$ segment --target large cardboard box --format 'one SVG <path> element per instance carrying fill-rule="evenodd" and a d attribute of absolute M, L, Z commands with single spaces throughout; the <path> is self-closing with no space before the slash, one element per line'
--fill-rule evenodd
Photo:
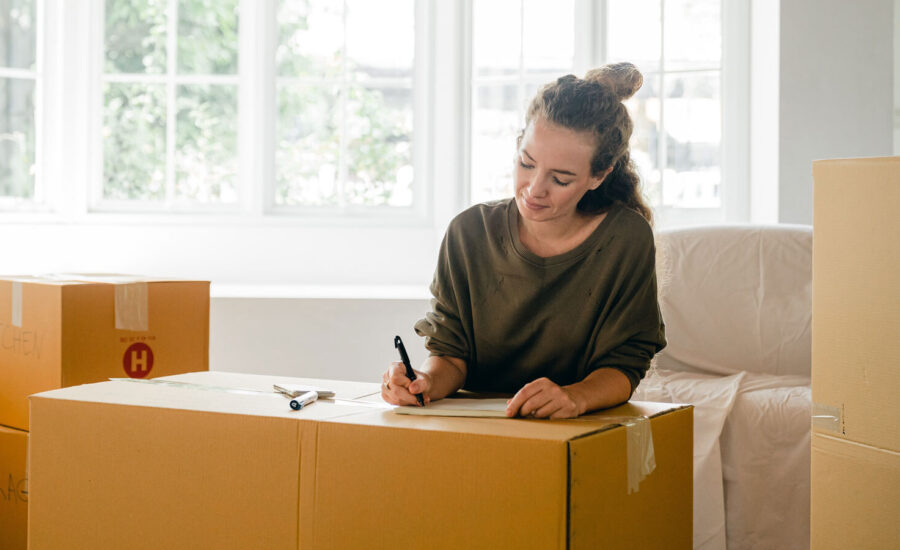
<path fill-rule="evenodd" d="M 0 427 L 0 550 L 26 550 L 26 527 L 28 499 L 28 485 L 26 467 L 28 432 Z"/>
<path fill-rule="evenodd" d="M 813 402 L 817 405 L 815 431 L 884 449 L 900 450 L 900 371 L 897 365 L 900 354 L 900 163 L 900 157 L 829 160 L 813 162 L 814 194 L 812 377 Z"/>
<path fill-rule="evenodd" d="M 0 424 L 25 430 L 29 428 L 27 395 L 56 388 L 106 380 L 111 377 L 147 378 L 208 369 L 209 299 L 209 282 L 154 280 L 130 276 L 73 275 L 60 277 L 0 277 Z"/>
<path fill-rule="evenodd" d="M 900 512 L 900 398 L 900 369 L 897 365 L 900 352 L 900 217 L 896 214 L 900 198 L 900 157 L 818 161 L 813 163 L 814 205 L 812 370 L 813 425 L 811 479 L 811 545 L 814 550 L 853 548 L 879 549 L 897 548 L 900 532 L 896 519 Z"/>
<path fill-rule="evenodd" d="M 173 549 L 204 547 L 221 549 L 442 548 L 592 549 L 596 548 L 687 549 L 692 545 L 692 408 L 671 404 L 633 403 L 599 414 L 567 421 L 404 416 L 385 409 L 378 396 L 379 385 L 214 373 L 166 377 L 166 381 L 201 383 L 221 390 L 209 390 L 126 381 L 95 384 L 52 391 L 32 397 L 31 472 L 29 531 L 30 549 Z M 300 411 L 291 411 L 285 397 L 246 390 L 270 391 L 272 383 L 287 381 L 336 388 L 338 400 L 320 401 Z M 629 469 L 648 465 L 647 447 L 639 445 L 641 428 L 651 427 L 654 468 L 629 494 Z M 242 394 L 220 391 L 225 387 L 241 388 Z"/>

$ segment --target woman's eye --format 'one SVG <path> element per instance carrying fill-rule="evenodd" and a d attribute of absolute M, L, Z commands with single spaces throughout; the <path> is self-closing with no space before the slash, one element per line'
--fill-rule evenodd
<path fill-rule="evenodd" d="M 526 164 L 524 162 L 520 160 L 519 163 L 519 165 L 523 168 L 527 169 L 531 169 L 535 166 Z"/>
<path fill-rule="evenodd" d="M 554 176 L 553 179 L 555 183 L 561 186 L 565 186 L 570 185 L 568 184 L 572 182 L 565 181 L 562 181 L 558 179 L 558 178 Z"/>

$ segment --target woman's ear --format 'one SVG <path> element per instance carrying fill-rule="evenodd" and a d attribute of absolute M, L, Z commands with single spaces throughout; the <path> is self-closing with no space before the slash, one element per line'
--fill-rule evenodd
<path fill-rule="evenodd" d="M 590 190 L 596 190 L 602 183 L 613 169 L 612 164 L 610 167 L 598 176 L 592 176 Z"/>

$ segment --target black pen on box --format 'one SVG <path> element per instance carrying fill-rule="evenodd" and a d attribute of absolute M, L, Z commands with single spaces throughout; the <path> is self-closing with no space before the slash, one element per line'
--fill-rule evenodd
<path fill-rule="evenodd" d="M 417 378 L 414 371 L 411 366 L 409 358 L 404 345 L 400 336 L 396 335 L 394 341 L 395 348 L 399 349 L 400 356 L 406 370 L 406 375 L 411 381 L 415 381 Z M 423 407 L 425 405 L 423 395 L 420 393 L 415 394 L 419 404 Z"/>

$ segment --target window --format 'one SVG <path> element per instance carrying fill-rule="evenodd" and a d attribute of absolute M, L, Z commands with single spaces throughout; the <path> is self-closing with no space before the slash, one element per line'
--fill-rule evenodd
<path fill-rule="evenodd" d="M 157 1 L 145 0 L 109 0 L 104 3 L 104 64 L 102 78 L 102 178 L 95 182 L 94 204 L 112 210 L 124 208 L 126 202 L 148 209 L 171 209 L 175 204 L 198 206 L 235 203 L 237 199 L 238 152 L 237 148 L 238 76 L 238 0 L 205 1 L 201 0 Z"/>
<path fill-rule="evenodd" d="M 473 40 L 471 177 L 471 199 L 473 203 L 512 195 L 512 174 L 515 152 L 515 138 L 521 130 L 527 105 L 540 86 L 564 74 L 571 73 L 574 62 L 574 0 L 553 2 L 526 2 L 522 0 L 476 0 L 473 6 Z"/>
<path fill-rule="evenodd" d="M 746 83 L 729 78 L 729 29 L 746 23 L 729 3 L 709 0 L 87 0 L 0 0 L 0 239 L 14 247 L 4 268 L 10 272 L 99 271 L 213 279 L 216 283 L 395 285 L 427 285 L 446 223 L 469 203 L 509 195 L 515 146 L 526 103 L 541 85 L 569 71 L 577 73 L 624 56 L 636 62 L 645 74 L 645 89 L 628 103 L 637 124 L 633 147 L 662 228 L 679 217 L 693 223 L 741 217 L 726 215 L 742 175 L 734 153 L 743 129 L 729 123 L 729 112 L 746 112 L 746 105 L 732 103 Z"/>
<path fill-rule="evenodd" d="M 279 40 L 276 57 L 278 112 L 276 136 L 276 179 L 274 206 L 412 206 L 414 171 L 412 158 L 415 6 L 413 0 L 396 0 L 373 2 L 366 0 L 280 0 L 278 11 Z"/>
<path fill-rule="evenodd" d="M 626 103 L 635 125 L 631 143 L 632 157 L 642 177 L 645 196 L 663 220 L 705 222 L 724 219 L 723 180 L 740 189 L 742 177 L 724 178 L 723 141 L 731 138 L 739 142 L 746 128 L 732 128 L 732 136 L 723 136 L 723 16 L 721 0 L 607 0 L 586 6 L 576 2 L 540 3 L 521 0 L 473 0 L 472 122 L 471 127 L 471 202 L 510 196 L 515 137 L 521 129 L 527 104 L 540 86 L 568 72 L 582 76 L 587 68 L 625 60 L 636 64 L 645 77 L 643 87 Z"/>
<path fill-rule="evenodd" d="M 37 122 L 36 109 L 40 80 L 38 67 L 37 0 L 0 0 L 0 206 L 32 203 L 40 199 L 39 181 L 36 176 L 37 162 Z"/>

